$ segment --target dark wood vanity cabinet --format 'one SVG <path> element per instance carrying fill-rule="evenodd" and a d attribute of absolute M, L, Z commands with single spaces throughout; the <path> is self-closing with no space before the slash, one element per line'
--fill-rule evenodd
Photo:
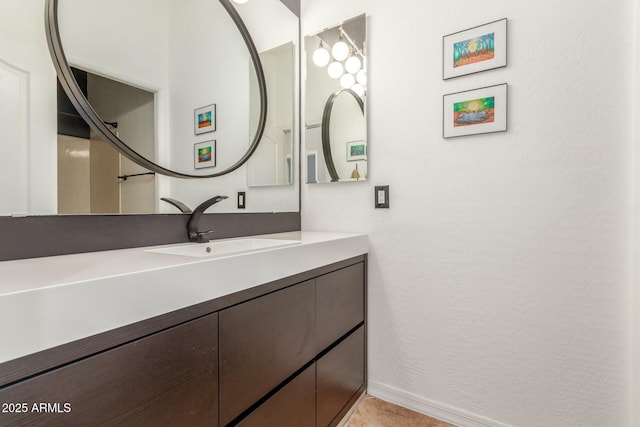
<path fill-rule="evenodd" d="M 316 427 L 316 421 L 315 413 L 316 407 L 316 366 L 312 364 L 261 405 L 238 424 L 238 427 L 281 427 L 285 426 L 300 427 Z"/>
<path fill-rule="evenodd" d="M 220 403 L 221 425 L 272 425 L 280 427 L 308 425 L 328 427 L 358 392 L 364 388 L 365 367 L 364 360 L 365 347 L 364 336 L 365 275 L 363 261 L 316 277 L 312 279 L 220 312 Z M 300 397 L 307 395 L 311 384 L 317 398 L 311 411 Z M 281 417 L 274 415 L 281 413 L 287 407 L 291 416 Z M 280 420 L 271 424 L 260 424 L 257 420 Z M 314 373 L 313 384 L 308 378 L 312 366 Z M 309 363 L 313 364 L 295 377 L 297 372 Z"/>
<path fill-rule="evenodd" d="M 365 388 L 365 308 L 366 256 L 360 256 L 191 307 L 27 357 L 0 366 L 26 373 L 22 380 L 0 383 L 0 403 L 29 404 L 27 413 L 0 413 L 0 426 L 76 425 L 193 426 L 327 427 L 337 424 Z M 33 404 L 54 404 L 41 413 L 33 412 Z M 86 350 L 99 341 L 103 347 L 92 350 Z M 47 367 L 48 356 L 57 363 Z M 60 361 L 62 353 L 69 357 Z"/>
<path fill-rule="evenodd" d="M 284 381 L 313 358 L 315 354 L 315 282 L 310 280 L 238 305 L 220 312 L 220 413 L 221 425 L 226 425 L 257 401 Z"/>
<path fill-rule="evenodd" d="M 316 280 L 316 289 L 317 349 L 318 353 L 329 346 L 359 324 L 364 321 L 364 263 L 360 263 L 320 276 Z"/>
<path fill-rule="evenodd" d="M 337 424 L 346 412 L 347 406 L 353 398 L 363 386 L 365 379 L 365 352 L 364 327 L 361 326 L 326 354 L 317 361 L 317 426 L 332 426 Z"/>
<path fill-rule="evenodd" d="M 0 411 L 0 426 L 113 426 L 117 425 L 138 426 L 213 426 L 218 420 L 217 371 L 217 329 L 218 314 L 211 314 L 73 363 L 7 387 L 0 389 Z"/>

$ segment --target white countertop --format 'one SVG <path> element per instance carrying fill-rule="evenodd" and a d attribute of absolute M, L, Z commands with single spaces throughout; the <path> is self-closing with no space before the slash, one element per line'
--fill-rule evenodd
<path fill-rule="evenodd" d="M 2 341 L 0 348 L 0 363 L 146 319 L 346 259 L 368 253 L 368 237 L 362 234 L 317 232 L 290 232 L 246 237 L 297 240 L 300 244 L 210 258 L 199 258 L 147 252 L 148 247 L 0 262 L 0 334 Z"/>

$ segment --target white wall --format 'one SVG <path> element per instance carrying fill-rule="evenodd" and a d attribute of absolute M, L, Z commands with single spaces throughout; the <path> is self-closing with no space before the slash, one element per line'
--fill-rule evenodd
<path fill-rule="evenodd" d="M 633 187 L 634 204 L 633 215 L 633 277 L 634 285 L 629 300 L 632 306 L 633 319 L 632 340 L 633 345 L 632 358 L 633 380 L 631 397 L 633 404 L 633 426 L 640 426 L 640 218 L 640 146 L 639 142 L 640 132 L 640 121 L 635 120 L 633 129 L 634 135 L 633 172 L 634 170 Z M 637 117 L 640 112 L 640 55 L 638 51 L 640 43 L 640 2 L 635 1 L 635 37 L 634 52 L 635 61 L 633 70 L 634 80 L 633 90 L 634 100 L 633 117 Z"/>
<path fill-rule="evenodd" d="M 349 230 L 369 233 L 369 388 L 372 393 L 462 425 L 561 426 L 631 426 L 631 279 L 631 205 L 633 0 L 581 2 L 446 1 L 302 0 L 303 36 L 364 12 L 368 13 L 369 182 L 325 185 L 303 185 L 303 230 Z M 509 18 L 509 68 L 442 81 L 442 35 L 505 17 Z M 505 82 L 509 83 L 509 129 L 508 133 L 442 140 L 442 94 Z M 373 185 L 390 184 L 391 210 L 373 210 Z"/>

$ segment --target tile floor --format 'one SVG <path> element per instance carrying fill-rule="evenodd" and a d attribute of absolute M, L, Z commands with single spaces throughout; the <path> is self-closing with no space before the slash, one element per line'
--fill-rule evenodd
<path fill-rule="evenodd" d="M 366 396 L 343 427 L 454 427 L 452 425 L 429 417 L 399 406 L 392 404 L 370 396 Z"/>

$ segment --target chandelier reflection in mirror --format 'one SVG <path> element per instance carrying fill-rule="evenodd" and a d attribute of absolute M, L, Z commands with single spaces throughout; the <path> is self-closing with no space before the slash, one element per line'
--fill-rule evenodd
<path fill-rule="evenodd" d="M 350 34 L 345 29 L 343 24 L 339 26 L 325 31 L 317 35 L 320 40 L 318 47 L 313 53 L 312 58 L 315 65 L 321 68 L 327 67 L 327 72 L 331 78 L 339 80 L 340 86 L 344 89 L 351 89 L 361 97 L 365 96 L 367 79 L 366 72 L 366 58 L 364 41 Z"/>

